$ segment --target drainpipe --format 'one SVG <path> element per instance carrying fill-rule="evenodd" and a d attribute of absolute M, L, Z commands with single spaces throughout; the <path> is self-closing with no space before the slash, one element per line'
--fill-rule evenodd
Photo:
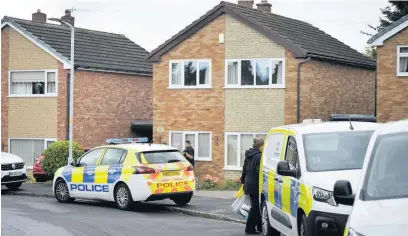
<path fill-rule="evenodd" d="M 309 56 L 308 58 L 302 61 L 298 64 L 297 83 L 297 123 L 300 123 L 300 84 L 301 66 L 304 62 L 305 63 L 311 59 Z"/>
<path fill-rule="evenodd" d="M 375 108 L 374 106 L 374 115 L 376 118 L 376 119 L 378 123 L 377 110 L 377 69 L 376 67 L 375 74 L 375 91 L 374 104 Z"/>
<path fill-rule="evenodd" d="M 66 105 L 67 103 L 66 110 L 66 140 L 69 140 L 69 116 L 70 118 L 69 109 L 70 93 L 70 73 L 67 73 L 67 88 Z"/>

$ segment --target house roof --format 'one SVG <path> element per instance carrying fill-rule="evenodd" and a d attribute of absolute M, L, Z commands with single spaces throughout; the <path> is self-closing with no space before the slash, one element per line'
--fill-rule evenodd
<path fill-rule="evenodd" d="M 79 28 L 75 28 L 75 59 L 74 57 L 75 66 L 80 69 L 84 69 L 124 73 L 129 73 L 152 76 L 152 64 L 145 59 L 150 53 L 123 35 L 119 34 L 109 33 Z M 54 56 L 66 65 L 69 64 L 70 56 L 71 31 L 69 27 L 53 24 L 43 23 L 39 23 L 27 20 L 9 17 L 5 16 L 2 20 L 2 27 L 9 25 Z"/>
<path fill-rule="evenodd" d="M 221 3 L 168 40 L 157 48 L 149 55 L 148 59 L 152 61 L 159 61 L 160 56 L 202 28 L 207 24 L 222 14 L 227 14 L 245 23 L 250 27 L 258 31 L 277 43 L 293 52 L 295 56 L 299 58 L 312 57 L 317 59 L 328 60 L 357 66 L 366 68 L 375 69 L 376 63 L 374 60 L 362 54 L 310 24 L 305 22 L 270 13 L 266 13 L 258 10 L 227 2 L 222 1 Z"/>
<path fill-rule="evenodd" d="M 369 39 L 367 43 L 374 46 L 381 46 L 385 40 L 386 40 L 399 32 L 407 27 L 408 27 L 408 15 L 405 15 L 405 16 L 394 22 L 390 25 L 379 32 Z"/>

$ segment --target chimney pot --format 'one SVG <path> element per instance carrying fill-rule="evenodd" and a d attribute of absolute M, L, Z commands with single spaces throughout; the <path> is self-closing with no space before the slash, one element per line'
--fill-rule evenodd
<path fill-rule="evenodd" d="M 272 4 L 269 3 L 268 0 L 261 0 L 261 2 L 255 5 L 257 5 L 257 10 L 259 10 L 266 13 L 271 13 L 272 8 Z"/>
<path fill-rule="evenodd" d="M 253 8 L 254 1 L 252 0 L 238 0 L 238 5 L 245 6 L 243 7 Z"/>
<path fill-rule="evenodd" d="M 69 23 L 73 26 L 74 26 L 75 18 L 71 15 L 71 11 L 68 9 L 66 10 L 65 11 L 65 15 L 61 17 L 61 20 Z"/>
<path fill-rule="evenodd" d="M 46 23 L 46 14 L 41 12 L 41 10 L 39 9 L 37 9 L 37 12 L 33 13 L 32 16 L 32 20 L 33 22 L 42 23 Z"/>

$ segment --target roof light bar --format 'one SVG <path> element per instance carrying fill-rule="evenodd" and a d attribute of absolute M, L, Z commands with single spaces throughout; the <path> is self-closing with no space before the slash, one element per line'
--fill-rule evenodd
<path fill-rule="evenodd" d="M 116 144 L 133 143 L 146 143 L 148 142 L 148 138 L 146 137 L 142 137 L 138 138 L 125 138 L 119 139 L 121 138 L 113 139 L 107 139 L 105 142 L 109 144 Z"/>

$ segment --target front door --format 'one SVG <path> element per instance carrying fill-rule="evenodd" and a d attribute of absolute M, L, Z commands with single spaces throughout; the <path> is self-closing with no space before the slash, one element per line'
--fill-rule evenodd
<path fill-rule="evenodd" d="M 100 147 L 99 149 L 95 149 L 88 152 L 83 155 L 80 159 L 77 166 L 72 168 L 71 177 L 71 182 L 68 183 L 71 197 L 90 198 L 97 198 L 98 196 L 93 186 L 95 178 L 95 169 L 98 161 L 105 149 Z"/>

